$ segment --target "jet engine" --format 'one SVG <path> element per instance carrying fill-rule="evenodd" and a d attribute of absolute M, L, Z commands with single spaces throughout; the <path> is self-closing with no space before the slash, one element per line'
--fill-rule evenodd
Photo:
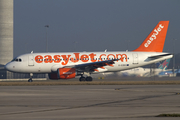
<path fill-rule="evenodd" d="M 68 79 L 75 78 L 76 74 L 76 72 L 75 68 L 58 68 L 57 71 L 57 73 L 49 73 L 49 78 L 52 79 Z"/>

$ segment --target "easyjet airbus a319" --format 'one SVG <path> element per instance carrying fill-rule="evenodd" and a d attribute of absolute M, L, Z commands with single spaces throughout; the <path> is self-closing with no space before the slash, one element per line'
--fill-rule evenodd
<path fill-rule="evenodd" d="M 75 76 L 80 76 L 79 81 L 92 81 L 91 73 L 95 73 L 106 72 L 111 72 L 125 70 L 134 68 L 158 62 L 167 59 L 174 57 L 172 54 L 162 52 L 163 50 L 166 35 L 168 27 L 169 21 L 160 21 L 157 25 L 144 41 L 138 48 L 134 50 L 129 52 L 125 51 L 125 52 L 121 51 L 109 52 L 103 51 L 105 52 L 66 52 L 60 53 L 62 52 L 52 53 L 36 53 L 24 54 L 19 56 L 15 58 L 10 62 L 6 64 L 5 68 L 10 71 L 14 72 L 23 73 L 30 73 L 30 78 L 27 82 L 32 82 L 33 73 L 48 73 L 50 79 L 68 79 L 75 78 Z"/>

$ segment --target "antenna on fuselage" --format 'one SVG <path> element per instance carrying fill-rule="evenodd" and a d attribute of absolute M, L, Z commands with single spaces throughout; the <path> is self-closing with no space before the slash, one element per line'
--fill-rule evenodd
<path fill-rule="evenodd" d="M 106 48 L 104 52 L 107 52 L 107 50 Z"/>
<path fill-rule="evenodd" d="M 31 55 L 33 52 L 34 51 L 31 51 Z"/>

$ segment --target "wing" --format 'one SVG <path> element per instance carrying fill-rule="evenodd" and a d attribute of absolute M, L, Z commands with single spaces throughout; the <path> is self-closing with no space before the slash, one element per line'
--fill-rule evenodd
<path fill-rule="evenodd" d="M 105 69 L 104 66 L 112 66 L 112 68 L 114 63 L 115 65 L 115 62 L 113 61 L 117 61 L 120 59 L 112 59 L 114 60 L 109 60 L 96 62 L 87 63 L 75 65 L 69 66 L 65 66 L 67 67 L 76 68 L 78 71 L 91 72 L 97 71 L 97 68 L 100 68 Z"/>

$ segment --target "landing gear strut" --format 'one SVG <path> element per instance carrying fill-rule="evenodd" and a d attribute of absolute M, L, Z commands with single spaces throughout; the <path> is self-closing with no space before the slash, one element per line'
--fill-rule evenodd
<path fill-rule="evenodd" d="M 29 82 L 33 82 L 32 77 L 33 77 L 33 73 L 30 73 L 30 77 L 28 81 Z"/>

